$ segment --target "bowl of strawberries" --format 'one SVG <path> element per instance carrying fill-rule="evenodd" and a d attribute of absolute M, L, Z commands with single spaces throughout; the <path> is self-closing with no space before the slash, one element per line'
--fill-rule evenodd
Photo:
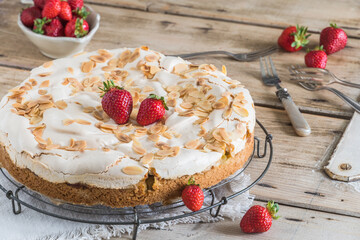
<path fill-rule="evenodd" d="M 31 42 L 38 47 L 41 53 L 50 58 L 61 58 L 83 51 L 85 47 L 90 41 L 99 27 L 100 15 L 93 11 L 93 9 L 88 6 L 84 6 L 83 0 L 69 0 L 65 1 L 57 0 L 34 0 L 34 6 L 25 9 L 18 15 L 18 25 Z"/>

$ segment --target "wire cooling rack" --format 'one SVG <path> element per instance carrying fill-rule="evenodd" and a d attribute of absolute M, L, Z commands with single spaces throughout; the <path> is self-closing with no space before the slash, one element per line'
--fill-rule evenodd
<path fill-rule="evenodd" d="M 0 184 L 0 188 L 12 203 L 12 209 L 14 214 L 20 214 L 23 206 L 27 207 L 40 213 L 66 220 L 84 223 L 94 224 L 115 225 L 134 225 L 132 238 L 136 239 L 138 231 L 138 227 L 142 224 L 149 224 L 169 221 L 191 216 L 208 211 L 211 216 L 215 218 L 219 215 L 222 206 L 227 204 L 228 201 L 238 196 L 247 191 L 259 182 L 266 173 L 271 163 L 273 155 L 272 136 L 257 119 L 257 124 L 262 130 L 264 135 L 255 137 L 253 153 L 245 164 L 243 168 L 230 177 L 211 187 L 203 190 L 205 198 L 211 199 L 211 204 L 195 212 L 187 212 L 179 211 L 178 215 L 169 217 L 169 212 L 175 210 L 184 206 L 183 202 L 179 200 L 173 203 L 166 205 L 160 203 L 156 203 L 148 206 L 140 206 L 124 208 L 113 208 L 101 206 L 91 206 L 75 205 L 66 203 L 60 204 L 56 203 L 41 195 L 28 189 L 23 185 L 15 181 L 4 169 L 0 169 L 0 177 L 4 177 L 10 183 L 12 187 L 8 189 Z M 261 172 L 258 177 L 247 186 L 232 195 L 226 196 L 216 197 L 214 190 L 232 181 L 243 172 L 252 164 L 260 161 L 264 165 Z M 216 202 L 215 199 L 221 199 Z"/>

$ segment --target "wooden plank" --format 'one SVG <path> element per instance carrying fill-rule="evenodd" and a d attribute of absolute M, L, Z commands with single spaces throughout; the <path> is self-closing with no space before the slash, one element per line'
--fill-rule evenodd
<path fill-rule="evenodd" d="M 346 30 L 349 37 L 354 38 L 360 38 L 360 22 L 359 14 L 360 6 L 358 0 L 345 0 L 340 2 L 323 0 L 317 1 L 308 0 L 298 1 L 289 1 L 283 0 L 269 1 L 259 0 L 249 1 L 229 0 L 225 3 L 221 1 L 212 0 L 204 2 L 200 1 L 185 0 L 181 1 L 173 0 L 163 0 L 159 1 L 153 0 L 145 0 L 141 1 L 137 0 L 134 4 L 124 3 L 124 1 L 110 0 L 111 6 L 126 7 L 132 7 L 140 2 L 144 5 L 148 6 L 147 11 L 156 12 L 201 18 L 213 19 L 227 21 L 278 28 L 284 28 L 290 25 L 294 25 L 299 24 L 308 26 L 310 31 L 319 33 L 324 28 L 328 26 L 330 22 L 335 22 Z M 93 0 L 90 2 L 102 4 L 102 0 Z M 339 13 L 347 13 L 340 16 Z"/>
<path fill-rule="evenodd" d="M 344 214 L 356 216 L 360 216 L 360 205 L 356 203 L 360 193 L 355 193 L 351 191 L 351 187 L 344 183 L 337 183 L 329 179 L 322 171 L 322 167 L 337 143 L 340 136 L 346 127 L 348 120 L 305 114 L 305 116 L 312 127 L 313 132 L 310 136 L 302 138 L 297 136 L 292 129 L 290 122 L 286 114 L 283 110 L 271 109 L 263 107 L 257 107 L 256 110 L 257 117 L 274 137 L 274 158 L 273 163 L 269 171 L 260 184 L 250 191 L 259 199 L 267 200 L 274 199 L 282 203 Z M 0 95 L 5 94 L 7 90 L 15 86 L 28 76 L 28 71 L 10 68 L 0 67 L 0 74 L 2 77 L 0 81 L 1 90 Z M 266 162 L 265 159 L 256 159 L 256 161 L 246 170 L 254 179 L 264 167 Z M 258 137 L 263 137 L 261 130 L 257 127 L 256 132 Z"/>
<path fill-rule="evenodd" d="M 265 108 L 257 107 L 256 111 L 258 119 L 262 121 L 270 133 L 273 133 L 274 155 L 274 159 L 270 169 L 263 179 L 260 184 L 251 189 L 251 193 L 256 195 L 256 199 L 266 200 L 273 199 L 282 203 L 313 209 L 360 217 L 360 207 L 358 203 L 360 193 L 353 190 L 353 187 L 346 183 L 332 180 L 324 173 L 323 169 L 347 124 L 349 120 L 336 119 L 322 116 L 306 115 L 305 116 L 311 126 L 313 131 L 310 136 L 303 138 L 298 137 L 294 134 L 284 111 Z M 265 159 L 257 159 L 256 165 L 250 165 L 247 171 L 254 179 L 264 168 L 266 162 Z M 257 135 L 260 135 L 260 130 L 257 129 Z"/>
<path fill-rule="evenodd" d="M 290 239 L 294 240 L 313 239 L 319 239 L 336 240 L 340 239 L 355 240 L 359 239 L 360 231 L 358 227 L 358 220 L 350 217 L 304 209 L 280 205 L 280 210 L 279 215 L 282 215 L 278 220 L 274 220 L 271 228 L 268 232 L 260 234 L 246 234 L 242 232 L 239 226 L 240 220 L 230 221 L 232 220 L 226 220 L 214 223 L 180 224 L 173 226 L 168 230 L 161 230 L 151 229 L 143 231 L 138 234 L 138 239 L 154 240 L 161 239 L 165 240 L 178 239 L 185 239 L 189 240 L 202 239 L 213 240 L 254 239 L 258 240 L 273 239 Z M 254 204 L 265 206 L 263 202 L 254 201 Z M 113 240 L 117 240 L 121 238 L 110 238 Z"/>
<path fill-rule="evenodd" d="M 105 0 L 107 1 L 99 0 L 87 0 L 83 2 L 86 4 L 95 4 L 103 6 L 116 7 L 118 7 L 130 9 L 135 9 L 145 11 L 147 11 L 148 6 L 152 3 L 151 2 L 143 0 Z"/>
<path fill-rule="evenodd" d="M 102 17 L 101 27 L 90 44 L 86 49 L 90 51 L 102 48 L 135 47 L 143 45 L 147 45 L 156 50 L 169 54 L 216 49 L 224 49 L 236 52 L 244 52 L 266 47 L 273 42 L 281 31 L 276 29 L 199 19 L 195 21 L 191 18 L 172 16 L 170 20 L 168 15 L 149 13 L 133 10 L 119 9 L 93 5 L 94 9 L 100 13 Z M 314 113 L 319 113 L 348 118 L 352 115 L 352 110 L 344 103 L 331 93 L 325 91 L 317 92 L 308 92 L 288 80 L 289 76 L 287 68 L 291 64 L 303 64 L 304 51 L 291 54 L 282 52 L 274 54 L 273 58 L 284 86 L 288 88 L 294 100 L 303 111 Z M 1 29 L 0 34 L 0 65 L 23 67 L 30 69 L 39 65 L 48 60 L 32 45 L 28 41 L 16 26 L 16 14 L 21 5 L 16 1 L 6 0 L 0 4 L 9 11 L 9 17 L 5 20 L 0 18 Z M 225 58 L 208 58 L 192 60 L 196 62 L 206 62 L 213 63 L 220 68 L 223 63 L 228 67 L 228 71 L 230 76 L 243 82 L 251 91 L 257 105 L 282 108 L 281 104 L 276 97 L 274 88 L 264 86 L 260 80 L 259 67 L 259 62 L 241 63 Z M 356 70 L 359 65 L 359 60 L 356 56 L 360 56 L 360 40 L 349 39 L 349 48 L 329 57 L 328 68 L 338 75 L 354 82 L 357 77 Z M 356 99 L 360 91 L 351 88 L 337 87 L 352 97 Z"/>

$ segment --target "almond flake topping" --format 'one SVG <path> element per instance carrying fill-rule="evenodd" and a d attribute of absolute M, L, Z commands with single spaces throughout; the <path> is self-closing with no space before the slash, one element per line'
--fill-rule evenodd
<path fill-rule="evenodd" d="M 67 126 L 72 124 L 76 121 L 75 120 L 71 119 L 64 119 L 62 122 L 64 126 Z"/>
<path fill-rule="evenodd" d="M 234 106 L 232 107 L 234 111 L 235 112 L 242 117 L 248 117 L 249 115 L 249 113 L 247 109 L 236 105 L 232 105 Z"/>
<path fill-rule="evenodd" d="M 122 172 L 128 175 L 139 175 L 143 173 L 143 169 L 137 166 L 129 166 L 122 168 Z"/>
<path fill-rule="evenodd" d="M 173 71 L 175 74 L 180 74 L 185 71 L 189 69 L 189 66 L 187 64 L 183 63 L 178 63 L 180 64 L 175 65 Z"/>
<path fill-rule="evenodd" d="M 37 75 L 40 77 L 46 77 L 51 75 L 53 73 L 51 72 L 44 72 L 46 73 L 41 73 Z"/>
<path fill-rule="evenodd" d="M 40 85 L 39 88 L 49 87 L 50 81 L 48 80 L 43 81 Z"/>
<path fill-rule="evenodd" d="M 145 60 L 149 62 L 153 62 L 158 60 L 159 58 L 159 56 L 155 54 L 153 54 L 145 56 Z"/>
<path fill-rule="evenodd" d="M 95 62 L 99 63 L 103 63 L 107 60 L 104 56 L 94 55 L 89 57 L 91 58 L 90 59 Z"/>
<path fill-rule="evenodd" d="M 53 65 L 53 61 L 48 61 L 50 62 L 45 62 L 43 65 L 44 68 L 48 68 L 52 66 Z"/>
<path fill-rule="evenodd" d="M 93 61 L 87 61 L 89 62 L 85 62 L 81 63 L 81 71 L 85 73 L 87 73 L 91 72 L 94 67 L 95 67 L 96 63 Z"/>
<path fill-rule="evenodd" d="M 225 65 L 222 65 L 222 73 L 225 75 L 227 75 L 227 70 Z"/>
<path fill-rule="evenodd" d="M 145 165 L 146 164 L 148 165 L 149 164 L 153 161 L 154 157 L 154 154 L 152 153 L 148 153 L 146 154 L 142 157 L 140 161 L 141 163 L 141 164 Z"/>
<path fill-rule="evenodd" d="M 67 70 L 69 73 L 74 74 L 74 72 L 73 68 L 69 67 L 68 66 Z"/>
<path fill-rule="evenodd" d="M 190 149 L 196 149 L 200 144 L 200 143 L 199 139 L 194 139 L 196 140 L 192 140 L 188 142 L 185 144 L 185 148 Z"/>
<path fill-rule="evenodd" d="M 143 92 L 150 92 L 154 91 L 154 88 L 149 86 L 145 86 L 143 89 Z"/>
<path fill-rule="evenodd" d="M 132 140 L 127 134 L 117 131 L 116 130 L 115 135 L 118 139 L 120 142 L 124 143 L 128 143 L 132 141 Z"/>
<path fill-rule="evenodd" d="M 140 142 L 133 140 L 132 149 L 135 153 L 142 155 L 145 155 L 146 153 L 146 151 L 142 146 Z"/>
<path fill-rule="evenodd" d="M 47 90 L 43 89 L 39 89 L 38 92 L 39 95 L 43 95 L 47 94 Z"/>
<path fill-rule="evenodd" d="M 84 125 L 91 125 L 91 122 L 85 121 L 87 120 L 79 119 L 75 119 L 74 121 L 79 124 Z"/>

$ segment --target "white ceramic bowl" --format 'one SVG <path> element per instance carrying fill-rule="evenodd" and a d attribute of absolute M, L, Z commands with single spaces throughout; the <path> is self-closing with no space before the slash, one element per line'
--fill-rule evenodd
<path fill-rule="evenodd" d="M 83 51 L 85 47 L 90 41 L 98 29 L 100 21 L 100 15 L 93 11 L 93 9 L 87 6 L 86 7 L 90 13 L 86 20 L 88 22 L 90 29 L 89 33 L 85 36 L 81 38 L 61 37 L 51 37 L 44 35 L 38 34 L 34 32 L 30 29 L 23 25 L 20 19 L 20 13 L 18 19 L 18 25 L 23 32 L 28 38 L 32 43 L 38 47 L 41 53 L 48 57 L 53 58 L 60 58 L 68 56 Z"/>

